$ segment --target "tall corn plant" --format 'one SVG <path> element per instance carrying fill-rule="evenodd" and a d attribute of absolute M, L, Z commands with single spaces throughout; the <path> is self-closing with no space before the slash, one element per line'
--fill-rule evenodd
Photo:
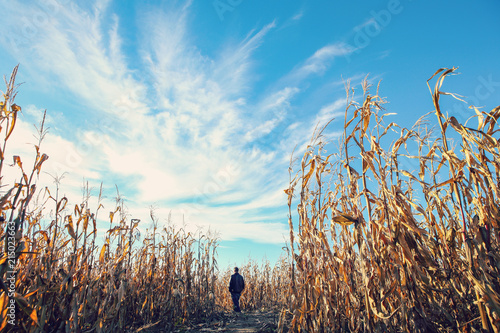
<path fill-rule="evenodd" d="M 325 144 L 319 133 L 310 144 L 301 162 L 299 171 L 287 190 L 290 208 L 295 194 L 297 198 L 298 231 L 290 221 L 294 265 L 290 266 L 290 301 L 281 318 L 281 331 L 287 323 L 292 331 L 369 331 L 373 332 L 400 331 L 422 332 L 433 331 L 466 331 L 471 329 L 498 332 L 500 328 L 499 227 L 499 145 L 496 137 L 500 106 L 487 113 L 474 108 L 477 127 L 473 128 L 443 114 L 440 107 L 440 95 L 454 95 L 440 91 L 444 78 L 454 72 L 455 68 L 438 70 L 429 81 L 438 76 L 432 95 L 441 136 L 436 137 L 420 119 L 412 129 L 400 128 L 396 123 L 384 124 L 383 99 L 376 94 L 371 96 L 367 82 L 363 84 L 363 104 L 353 102 L 353 90 L 347 85 L 347 103 L 343 137 L 338 154 L 324 155 Z M 461 148 L 452 149 L 452 137 L 458 139 Z"/>
<path fill-rule="evenodd" d="M 36 192 L 36 179 L 40 172 L 43 163 L 47 160 L 48 156 L 40 153 L 40 144 L 45 134 L 44 120 L 39 129 L 39 141 L 35 146 L 36 156 L 33 166 L 26 170 L 19 156 L 13 156 L 13 163 L 20 169 L 20 177 L 14 184 L 6 182 L 1 173 L 7 157 L 5 154 L 7 146 L 15 127 L 18 115 L 22 108 L 15 103 L 18 86 L 15 82 L 18 66 L 13 71 L 9 80 L 5 79 L 6 89 L 2 94 L 4 99 L 0 103 L 0 134 L 2 138 L 2 143 L 0 149 L 0 186 L 2 190 L 0 202 L 0 239 L 2 243 L 0 259 L 0 330 L 4 330 L 18 323 L 22 323 L 22 327 L 26 330 L 38 326 L 37 310 L 30 304 L 30 300 L 37 292 L 37 288 L 32 285 L 28 286 L 23 283 L 26 279 L 32 279 L 27 269 L 18 269 L 27 265 L 36 253 L 32 251 L 32 241 L 29 237 L 29 233 L 36 222 L 36 217 L 28 208 L 31 200 Z"/>

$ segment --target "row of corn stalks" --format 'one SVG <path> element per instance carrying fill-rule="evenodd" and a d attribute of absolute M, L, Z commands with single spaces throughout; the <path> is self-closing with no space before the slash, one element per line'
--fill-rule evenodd
<path fill-rule="evenodd" d="M 298 173 L 290 172 L 290 186 L 286 191 L 289 203 L 290 249 L 293 259 L 290 269 L 289 297 L 281 316 L 281 331 L 287 324 L 292 332 L 500 332 L 500 255 L 499 248 L 500 214 L 500 162 L 498 132 L 499 106 L 489 112 L 470 107 L 473 117 L 463 124 L 441 111 L 440 96 L 447 95 L 460 99 L 455 95 L 441 91 L 443 81 L 454 69 L 439 69 L 428 81 L 437 120 L 433 128 L 428 117 L 422 118 L 410 130 L 393 123 L 386 124 L 382 98 L 369 92 L 370 85 L 364 82 L 362 104 L 354 102 L 354 90 L 346 85 L 347 96 L 344 131 L 337 153 L 326 153 L 326 147 L 320 131 L 313 139 L 302 159 Z M 291 209 L 298 200 L 296 213 Z M 433 90 L 430 82 L 437 79 Z"/>
<path fill-rule="evenodd" d="M 141 239 L 139 229 L 141 221 L 127 218 L 122 200 L 118 196 L 115 207 L 109 213 L 109 227 L 105 235 L 98 235 L 98 221 L 104 210 L 99 193 L 97 208 L 89 205 L 90 191 L 87 185 L 82 203 L 69 208 L 68 198 L 60 195 L 57 178 L 55 189 L 36 189 L 36 179 L 48 156 L 41 153 L 40 146 L 47 131 L 43 121 L 38 130 L 39 141 L 35 147 L 36 157 L 34 164 L 27 173 L 20 157 L 14 156 L 14 162 L 20 169 L 20 180 L 14 185 L 1 177 L 0 220 L 0 332 L 118 332 L 153 326 L 168 331 L 196 322 L 211 320 L 221 312 L 232 309 L 228 287 L 230 268 L 221 273 L 217 265 L 217 239 L 214 235 L 190 232 L 159 221 L 152 209 L 150 227 Z M 268 262 L 263 267 L 251 262 L 241 268 L 248 286 L 242 297 L 243 308 L 250 309 L 278 306 L 283 288 L 288 287 L 286 262 L 283 258 L 273 273 Z M 5 158 L 4 153 L 21 108 L 13 102 L 18 91 L 15 83 L 16 67 L 6 85 L 1 104 L 0 127 L 3 143 L 0 149 L 0 177 Z M 49 220 L 43 213 L 48 210 L 52 211 Z"/>
<path fill-rule="evenodd" d="M 240 267 L 240 272 L 244 277 L 246 286 L 244 291 L 241 296 L 240 305 L 245 311 L 259 310 L 260 311 L 279 311 L 287 299 L 286 294 L 288 291 L 289 281 L 288 272 L 289 262 L 284 253 L 273 266 L 268 260 L 264 260 L 260 263 L 252 259 Z M 232 308 L 232 299 L 225 297 L 225 303 L 221 304 L 226 308 Z M 222 281 L 229 281 L 231 272 L 228 269 L 222 276 Z M 228 289 L 225 284 L 221 284 L 222 288 Z"/>

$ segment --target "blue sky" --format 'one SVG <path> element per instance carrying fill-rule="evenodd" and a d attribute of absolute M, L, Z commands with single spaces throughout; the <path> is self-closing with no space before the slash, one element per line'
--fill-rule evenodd
<path fill-rule="evenodd" d="M 335 118 L 325 134 L 334 141 L 342 127 L 345 96 L 343 80 L 348 80 L 361 91 L 359 84 L 367 74 L 373 83 L 381 82 L 380 94 L 388 99 L 387 111 L 397 113 L 391 120 L 408 127 L 422 115 L 433 109 L 426 81 L 438 68 L 458 66 L 461 74 L 445 81 L 445 90 L 462 94 L 467 102 L 490 109 L 499 104 L 500 1 L 438 1 L 286 1 L 235 0 L 205 1 L 71 1 L 67 0 L 13 1 L 2 0 L 3 18 L 0 45 L 0 73 L 8 75 L 16 64 L 20 64 L 18 82 L 24 82 L 16 101 L 24 108 L 14 140 L 6 153 L 21 154 L 26 162 L 33 156 L 33 123 L 39 123 L 43 110 L 47 109 L 50 132 L 41 148 L 50 156 L 39 183 L 53 187 L 51 176 L 65 175 L 60 189 L 73 202 L 80 201 L 83 178 L 97 189 L 102 180 L 106 196 L 105 211 L 112 210 L 116 184 L 124 200 L 130 217 L 141 218 L 143 230 L 150 226 L 149 210 L 152 205 L 161 222 L 171 213 L 174 223 L 186 223 L 189 230 L 208 229 L 220 232 L 220 265 L 240 263 L 249 257 L 276 260 L 288 236 L 286 199 L 283 189 L 287 187 L 289 156 L 296 145 L 300 154 L 316 126 Z M 454 100 L 445 100 L 444 110 L 463 122 L 471 111 Z M 15 177 L 15 170 L 7 170 L 6 176 Z"/>

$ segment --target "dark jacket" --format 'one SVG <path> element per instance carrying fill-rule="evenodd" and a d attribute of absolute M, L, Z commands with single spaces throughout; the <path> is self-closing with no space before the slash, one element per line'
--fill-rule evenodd
<path fill-rule="evenodd" d="M 241 293 L 244 289 L 245 285 L 243 277 L 238 273 L 236 273 L 232 275 L 231 276 L 229 287 L 229 291 L 232 293 Z"/>

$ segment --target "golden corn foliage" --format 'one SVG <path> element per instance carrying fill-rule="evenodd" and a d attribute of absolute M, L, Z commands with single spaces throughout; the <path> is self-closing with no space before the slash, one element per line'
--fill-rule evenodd
<path fill-rule="evenodd" d="M 384 126 L 383 99 L 378 94 L 370 95 L 367 81 L 363 84 L 364 97 L 361 105 L 353 102 L 353 90 L 347 85 L 347 104 L 343 138 L 337 154 L 327 154 L 319 133 L 311 143 L 301 161 L 299 172 L 291 180 L 287 191 L 290 210 L 290 247 L 294 257 L 290 270 L 290 296 L 281 317 L 281 330 L 287 324 L 292 332 L 459 332 L 481 331 L 500 332 L 500 259 L 499 254 L 500 201 L 500 163 L 498 133 L 499 106 L 489 113 L 472 107 L 475 117 L 464 124 L 444 114 L 440 107 L 440 96 L 449 94 L 440 90 L 445 76 L 454 73 L 454 69 L 439 69 L 429 80 L 437 78 L 434 90 L 429 85 L 437 119 L 437 135 L 421 120 L 411 129 L 401 128 L 393 122 Z M 298 229 L 294 229 L 291 207 L 295 195 L 297 199 Z M 477 123 L 474 128 L 466 124 L 473 121 Z"/>
<path fill-rule="evenodd" d="M 239 268 L 248 285 L 241 299 L 243 309 L 281 308 L 280 329 L 294 332 L 363 331 L 378 332 L 395 331 L 500 331 L 499 232 L 500 215 L 499 196 L 499 146 L 496 137 L 500 106 L 489 112 L 475 109 L 475 128 L 444 115 L 440 108 L 440 96 L 448 94 L 440 91 L 444 78 L 456 69 L 443 69 L 436 72 L 437 82 L 431 93 L 438 122 L 439 137 L 420 120 L 412 129 L 400 128 L 395 122 L 384 126 L 383 99 L 369 93 L 369 86 L 364 83 L 364 98 L 361 106 L 355 103 L 349 86 L 343 140 L 338 154 L 327 154 L 319 132 L 302 159 L 299 172 L 291 179 L 288 193 L 290 235 L 289 258 L 282 258 L 273 268 L 266 260 L 261 266 L 252 260 Z M 140 221 L 127 219 L 120 199 L 109 215 L 109 226 L 103 246 L 97 244 L 97 219 L 104 209 L 100 203 L 94 209 L 89 206 L 89 191 L 81 204 L 68 208 L 68 198 L 59 196 L 59 190 L 36 189 L 36 178 L 48 156 L 40 152 L 40 146 L 46 132 L 42 121 L 33 165 L 27 170 L 17 155 L 12 161 L 20 170 L 19 182 L 11 184 L 1 177 L 0 216 L 0 330 L 36 332 L 57 331 L 88 332 L 125 331 L 156 324 L 166 331 L 213 317 L 232 308 L 227 288 L 231 269 L 220 272 L 217 266 L 217 239 L 211 235 L 195 234 L 168 225 L 162 229 L 152 211 L 153 226 L 139 242 L 137 235 Z M 0 151 L 0 177 L 5 158 L 4 153 L 21 108 L 15 104 L 17 66 L 7 83 L 0 107 L 0 131 L 3 141 Z M 294 229 L 292 206 L 294 196 L 298 197 L 298 230 Z M 15 327 L 9 324 L 9 304 L 15 303 Z M 37 192 L 44 197 L 40 206 L 30 203 Z M 44 209 L 54 211 L 49 223 L 45 223 Z M 346 119 L 351 109 L 352 119 Z"/>
<path fill-rule="evenodd" d="M 87 185 L 85 198 L 81 204 L 69 207 L 68 198 L 59 196 L 58 186 L 52 192 L 48 189 L 37 190 L 35 181 L 47 156 L 40 153 L 40 145 L 46 132 L 43 122 L 39 129 L 39 141 L 35 147 L 36 158 L 30 172 L 26 173 L 20 157 L 14 156 L 14 163 L 21 169 L 21 177 L 18 183 L 12 185 L 0 177 L 2 193 L 0 201 L 0 332 L 121 332 L 151 326 L 167 331 L 200 321 L 206 321 L 224 311 L 232 309 L 228 286 L 231 269 L 219 273 L 216 258 L 218 245 L 216 237 L 174 228 L 171 223 L 160 229 L 156 215 L 151 211 L 152 228 L 143 236 L 141 245 L 138 235 L 139 219 L 127 220 L 122 201 L 118 197 L 115 208 L 109 214 L 109 227 L 105 235 L 104 244 L 96 242 L 104 235 L 97 236 L 97 221 L 104 208 L 100 202 L 93 208 L 89 206 L 90 192 Z M 242 296 L 242 307 L 247 310 L 278 306 L 282 286 L 288 286 L 286 261 L 282 260 L 272 273 L 268 262 L 262 268 L 251 261 L 240 269 L 246 280 L 247 287 Z M 15 78 L 17 66 L 8 80 L 1 104 L 0 129 L 4 144 L 0 148 L 0 174 L 4 161 L 3 154 L 21 108 L 14 103 L 16 92 Z M 43 198 L 41 205 L 29 204 L 36 192 Z M 15 301 L 13 326 L 9 321 L 9 305 Z M 54 211 L 48 223 L 42 213 L 45 209 Z"/>

